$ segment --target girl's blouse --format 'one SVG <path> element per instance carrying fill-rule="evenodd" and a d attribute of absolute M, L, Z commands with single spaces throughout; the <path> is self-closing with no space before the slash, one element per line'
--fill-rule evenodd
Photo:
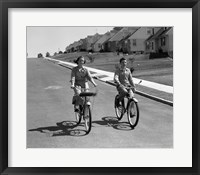
<path fill-rule="evenodd" d="M 89 80 L 90 82 L 92 78 L 88 70 L 85 68 L 84 67 L 80 68 L 77 66 L 73 68 L 71 74 L 71 81 L 74 82 L 75 87 L 76 86 L 81 86 L 83 88 L 89 88 L 88 81 Z"/>

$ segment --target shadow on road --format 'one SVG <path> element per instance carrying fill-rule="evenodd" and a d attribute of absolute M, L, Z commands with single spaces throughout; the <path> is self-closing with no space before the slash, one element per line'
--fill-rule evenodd
<path fill-rule="evenodd" d="M 47 134 L 46 135 L 51 137 L 56 136 L 84 136 L 88 134 L 84 131 L 85 130 L 75 128 L 77 127 L 77 126 L 76 122 L 72 121 L 62 121 L 64 122 L 60 122 L 56 123 L 56 126 L 38 127 L 40 128 L 32 129 L 28 130 L 31 131 L 37 131 L 43 133 Z M 83 124 L 78 125 L 80 126 Z"/>
<path fill-rule="evenodd" d="M 114 129 L 127 131 L 132 130 L 134 130 L 130 127 L 129 123 L 125 122 L 123 122 L 117 121 L 119 120 L 115 117 L 109 116 L 105 116 L 107 117 L 102 117 L 102 120 L 97 121 L 93 121 L 92 124 L 97 124 L 102 126 L 113 127 Z"/>
<path fill-rule="evenodd" d="M 37 131 L 45 134 L 50 137 L 57 136 L 74 136 L 78 137 L 79 136 L 83 136 L 87 135 L 86 131 L 83 129 L 75 128 L 79 126 L 84 127 L 83 123 L 80 123 L 78 126 L 76 122 L 72 121 L 61 121 L 63 122 L 58 122 L 57 121 L 56 126 L 54 126 L 40 127 L 35 129 L 31 129 L 27 131 Z M 113 127 L 114 129 L 127 131 L 132 130 L 132 129 L 128 123 L 126 122 L 119 122 L 117 118 L 116 117 L 108 116 L 107 117 L 103 117 L 102 120 L 92 121 L 92 127 L 95 127 L 94 124 L 107 127 Z"/>

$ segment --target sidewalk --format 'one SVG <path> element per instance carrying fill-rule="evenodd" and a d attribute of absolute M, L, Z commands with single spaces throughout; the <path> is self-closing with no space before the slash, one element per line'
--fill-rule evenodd
<path fill-rule="evenodd" d="M 93 77 L 101 81 L 108 83 L 112 85 L 116 85 L 115 84 L 113 81 L 114 73 L 112 72 L 105 71 L 93 68 L 87 67 L 85 66 L 90 72 L 92 76 Z M 133 78 L 135 84 L 139 84 L 138 83 L 143 86 L 157 90 L 172 94 L 173 94 L 173 87 L 171 86 L 163 85 L 161 84 L 148 81 L 135 78 Z M 46 57 L 44 58 L 51 61 L 52 61 L 60 65 L 68 68 L 71 69 L 77 65 L 74 63 L 67 62 L 54 59 Z M 173 102 L 162 99 L 158 97 L 153 96 L 148 94 L 143 93 L 145 92 L 140 92 L 138 91 L 137 93 L 144 96 L 170 105 L 173 106 Z"/>

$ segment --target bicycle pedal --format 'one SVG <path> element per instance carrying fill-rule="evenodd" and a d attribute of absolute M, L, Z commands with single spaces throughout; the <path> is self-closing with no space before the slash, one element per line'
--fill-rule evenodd
<path fill-rule="evenodd" d="M 130 119 L 131 118 L 135 117 L 135 113 L 134 115 L 130 115 Z"/>

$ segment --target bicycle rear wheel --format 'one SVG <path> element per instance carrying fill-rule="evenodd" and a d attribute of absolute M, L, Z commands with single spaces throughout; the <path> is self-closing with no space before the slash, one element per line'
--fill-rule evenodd
<path fill-rule="evenodd" d="M 84 114 L 83 119 L 84 117 L 84 123 L 87 135 L 91 130 L 92 123 L 91 119 L 92 121 L 91 116 L 91 109 L 89 105 L 85 105 Z"/>
<path fill-rule="evenodd" d="M 127 112 L 128 121 L 131 127 L 132 128 L 133 128 L 138 124 L 139 118 L 139 107 L 137 103 L 137 101 L 136 103 L 133 99 L 129 101 Z"/>
<path fill-rule="evenodd" d="M 75 116 L 77 125 L 79 125 L 81 121 L 81 104 L 79 107 L 79 111 L 75 112 Z"/>
<path fill-rule="evenodd" d="M 120 105 L 117 105 L 117 101 L 118 95 L 115 96 L 115 101 L 114 106 L 116 115 L 118 120 L 121 120 L 124 114 L 125 109 L 124 106 L 124 101 L 123 99 Z"/>

